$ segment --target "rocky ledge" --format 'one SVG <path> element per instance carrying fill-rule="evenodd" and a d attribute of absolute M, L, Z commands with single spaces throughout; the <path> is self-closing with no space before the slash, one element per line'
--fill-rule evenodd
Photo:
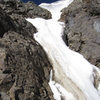
<path fill-rule="evenodd" d="M 26 4 L 17 0 L 1 0 L 0 3 L 0 50 L 0 100 L 54 100 L 53 97 L 53 95 L 50 88 L 48 84 L 49 80 L 50 71 L 52 67 L 48 59 L 48 58 L 42 48 L 34 39 L 33 34 L 37 31 L 35 27 L 25 20 L 26 17 L 40 17 L 47 18 L 45 19 L 51 18 L 51 14 L 46 10 L 39 7 L 33 3 L 31 2 L 26 3 Z M 25 6 L 25 10 L 24 8 Z"/>
<path fill-rule="evenodd" d="M 99 67 L 100 69 L 100 0 L 74 0 L 73 3 L 68 6 L 68 8 L 64 8 L 62 11 L 61 19 L 60 20 L 65 22 L 66 26 L 65 25 L 64 37 L 63 35 L 64 40 L 66 43 L 71 49 L 80 53 L 91 63 Z"/>

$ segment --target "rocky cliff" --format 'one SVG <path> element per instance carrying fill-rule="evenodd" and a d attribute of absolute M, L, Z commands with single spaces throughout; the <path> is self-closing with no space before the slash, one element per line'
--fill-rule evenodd
<path fill-rule="evenodd" d="M 48 58 L 42 48 L 34 39 L 33 34 L 37 31 L 35 27 L 25 20 L 25 18 L 30 17 L 32 18 L 37 17 L 41 17 L 47 19 L 51 18 L 51 13 L 46 10 L 39 7 L 35 4 L 31 2 L 25 3 L 21 2 L 18 0 L 0 0 L 0 100 L 53 100 L 53 95 L 50 88 L 48 84 L 49 80 L 50 71 L 52 67 L 48 59 Z"/>
<path fill-rule="evenodd" d="M 91 63 L 99 67 L 100 69 L 100 0 L 74 0 L 73 3 L 68 6 L 68 8 L 64 8 L 62 11 L 61 19 L 60 20 L 65 22 L 66 26 L 65 27 L 64 35 L 63 36 L 64 40 L 66 43 L 71 49 L 80 53 Z"/>

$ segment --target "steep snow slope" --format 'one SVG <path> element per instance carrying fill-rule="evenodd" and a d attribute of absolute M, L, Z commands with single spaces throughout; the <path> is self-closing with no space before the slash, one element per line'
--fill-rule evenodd
<path fill-rule="evenodd" d="M 48 20 L 43 19 L 39 18 L 31 19 L 26 19 L 30 22 L 35 26 L 37 27 L 38 31 L 34 36 L 37 42 L 38 41 L 40 43 L 48 55 L 49 58 L 53 65 L 54 75 L 54 82 L 51 78 L 49 84 L 54 94 L 54 98 L 57 100 L 63 100 L 61 99 L 62 97 L 66 100 L 100 100 L 100 96 L 99 93 L 94 86 L 94 70 L 96 70 L 96 72 L 100 73 L 99 69 L 89 63 L 83 56 L 78 53 L 71 50 L 66 46 L 62 39 L 62 35 L 64 27 L 64 23 L 60 22 L 58 22 L 58 20 L 60 17 L 60 10 L 65 7 L 73 1 L 71 0 L 61 0 L 59 1 L 54 3 L 48 4 L 41 4 L 40 6 L 49 10 L 52 14 L 52 19 Z"/>

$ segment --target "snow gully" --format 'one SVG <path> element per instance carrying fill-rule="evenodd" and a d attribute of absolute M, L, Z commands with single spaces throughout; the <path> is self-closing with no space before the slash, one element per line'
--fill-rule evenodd
<path fill-rule="evenodd" d="M 49 58 L 53 66 L 54 73 L 51 71 L 50 80 L 49 84 L 54 95 L 55 100 L 62 100 L 62 98 L 65 100 L 100 100 L 100 97 L 99 92 L 94 86 L 94 68 L 100 75 L 100 70 L 88 62 L 83 56 L 78 53 L 71 50 L 67 47 L 62 38 L 62 35 L 64 27 L 64 23 L 58 21 L 59 17 L 60 19 L 61 12 L 60 12 L 63 8 L 68 6 L 73 0 L 62 0 L 49 4 L 44 3 L 40 5 L 42 7 L 48 10 L 52 13 L 52 19 L 46 20 L 41 18 L 37 18 L 33 19 L 28 18 L 27 21 L 31 22 L 37 29 L 38 31 L 34 36 L 35 40 L 43 47 Z M 55 74 L 54 75 L 54 80 L 52 80 L 52 74 Z"/>

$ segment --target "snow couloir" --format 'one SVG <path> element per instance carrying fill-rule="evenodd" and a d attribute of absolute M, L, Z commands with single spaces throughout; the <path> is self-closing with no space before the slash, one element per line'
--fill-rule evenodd
<path fill-rule="evenodd" d="M 64 28 L 64 24 L 63 22 L 59 22 L 58 19 L 60 18 L 61 12 L 60 12 L 63 8 L 68 6 L 73 0 L 61 0 L 50 4 L 44 3 L 40 5 L 42 7 L 48 10 L 52 13 L 52 19 L 46 20 L 41 18 L 29 19 L 31 18 L 25 19 L 30 22 L 36 27 L 38 31 L 34 36 L 35 40 L 43 47 L 49 58 L 53 66 L 53 71 L 51 71 L 50 80 L 49 84 L 53 93 L 54 93 L 54 98 L 57 100 L 100 100 L 100 97 L 99 90 L 97 90 L 94 86 L 94 76 L 96 73 L 100 74 L 100 70 L 88 62 L 83 56 L 78 53 L 71 50 L 67 47 L 62 38 L 62 36 Z M 54 80 L 52 80 L 52 75 L 54 78 Z"/>

